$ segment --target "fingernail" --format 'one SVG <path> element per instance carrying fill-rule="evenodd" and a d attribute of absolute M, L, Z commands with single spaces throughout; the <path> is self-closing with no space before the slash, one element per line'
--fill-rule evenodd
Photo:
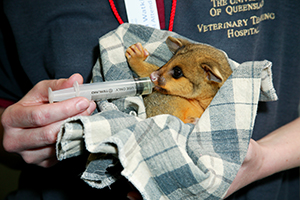
<path fill-rule="evenodd" d="M 90 106 L 90 102 L 87 100 L 83 100 L 79 101 L 76 105 L 76 109 L 79 111 L 83 111 L 89 107 Z"/>
<path fill-rule="evenodd" d="M 96 103 L 94 101 L 90 101 L 89 107 L 87 111 L 90 115 L 96 108 Z"/>

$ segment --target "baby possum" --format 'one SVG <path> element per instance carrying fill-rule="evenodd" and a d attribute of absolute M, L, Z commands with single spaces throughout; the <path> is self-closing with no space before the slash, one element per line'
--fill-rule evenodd
<path fill-rule="evenodd" d="M 134 44 L 127 49 L 125 55 L 132 70 L 140 77 L 150 77 L 155 86 L 153 93 L 143 98 L 146 108 L 147 117 L 150 117 L 161 114 L 170 114 L 176 116 L 185 123 L 196 123 L 204 111 L 209 105 L 215 95 L 227 78 L 231 75 L 232 71 L 225 55 L 223 52 L 211 46 L 202 44 L 194 44 L 186 40 L 169 36 L 166 41 L 170 50 L 174 55 L 167 63 L 160 68 L 145 61 L 149 54 L 147 50 L 139 43 Z"/>

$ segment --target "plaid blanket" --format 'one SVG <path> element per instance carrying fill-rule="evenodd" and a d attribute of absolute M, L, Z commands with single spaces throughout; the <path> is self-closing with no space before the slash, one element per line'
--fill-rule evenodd
<path fill-rule="evenodd" d="M 176 117 L 169 115 L 161 115 L 146 119 L 144 105 L 141 97 L 132 97 L 110 101 L 97 102 L 100 112 L 90 116 L 83 116 L 71 118 L 65 121 L 58 136 L 57 145 L 57 158 L 61 160 L 80 155 L 86 150 L 91 153 L 86 169 L 80 177 L 93 187 L 100 188 L 108 186 L 114 182 L 121 176 L 126 177 L 139 191 L 145 199 L 220 199 L 224 196 L 235 177 L 245 157 L 252 132 L 256 115 L 258 101 L 275 101 L 277 97 L 272 83 L 271 62 L 267 61 L 253 61 L 239 64 L 228 58 L 233 73 L 224 84 L 217 94 L 196 125 L 185 124 Z M 93 69 L 93 82 L 132 78 L 136 75 L 129 70 L 124 53 L 129 46 L 137 42 L 141 42 L 151 54 L 146 60 L 161 67 L 172 55 L 165 43 L 166 36 L 183 37 L 175 33 L 154 29 L 138 25 L 124 24 L 115 30 L 100 38 L 99 42 L 101 56 Z"/>

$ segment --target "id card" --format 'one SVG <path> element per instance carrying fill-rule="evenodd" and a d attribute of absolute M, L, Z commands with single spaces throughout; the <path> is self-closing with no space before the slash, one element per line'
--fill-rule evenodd
<path fill-rule="evenodd" d="M 139 24 L 155 28 L 160 29 L 160 27 L 156 2 L 155 0 L 124 0 L 127 14 L 128 22 L 131 23 L 135 24 Z"/>

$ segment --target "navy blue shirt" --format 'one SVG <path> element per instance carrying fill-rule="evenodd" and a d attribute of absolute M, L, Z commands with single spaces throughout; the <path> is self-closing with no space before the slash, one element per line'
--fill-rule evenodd
<path fill-rule="evenodd" d="M 300 26 L 300 1 L 282 0 L 216 0 L 198 1 L 186 0 L 177 2 L 176 12 L 173 31 L 194 40 L 212 45 L 225 51 L 230 58 L 238 62 L 265 60 L 266 59 L 273 63 L 273 82 L 279 98 L 277 102 L 260 103 L 254 129 L 253 136 L 255 140 L 259 139 L 276 129 L 298 117 L 297 109 L 300 97 L 300 38 L 299 34 Z M 16 101 L 26 94 L 33 85 L 42 80 L 67 77 L 76 72 L 81 73 L 87 83 L 91 77 L 91 70 L 98 56 L 98 38 L 119 25 L 111 10 L 108 1 L 78 0 L 29 1 L 15 0 L 5 0 L 1 12 L 0 56 L 1 60 L 0 75 L 0 98 Z M 65 190 L 64 184 L 70 183 L 74 189 L 82 187 L 82 191 L 76 190 L 75 194 L 84 194 L 86 190 L 95 190 L 85 186 L 83 187 L 78 175 L 85 166 L 77 166 L 77 159 L 60 163 L 51 169 L 44 169 L 28 165 L 21 177 L 21 191 L 29 193 L 53 197 L 49 194 L 56 194 L 63 199 L 75 191 Z M 251 184 L 233 195 L 228 199 L 299 199 L 299 169 L 294 169 L 282 172 Z M 115 1 L 116 7 L 123 21 L 127 22 L 125 7 L 123 1 Z M 168 28 L 171 6 L 171 0 L 165 0 L 165 16 L 166 28 Z M 63 173 L 70 181 L 63 181 L 63 184 L 56 184 Z M 66 169 L 70 165 L 76 168 L 70 172 Z M 40 183 L 38 188 L 36 182 Z"/>

